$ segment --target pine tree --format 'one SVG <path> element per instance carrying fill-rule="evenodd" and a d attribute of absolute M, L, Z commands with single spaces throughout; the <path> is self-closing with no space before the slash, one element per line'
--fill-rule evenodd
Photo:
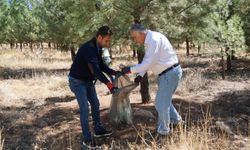
<path fill-rule="evenodd" d="M 0 1 L 0 33 L 1 31 L 0 38 L 0 44 L 6 42 L 6 39 L 8 38 L 5 36 L 9 34 L 6 34 L 6 30 L 7 26 L 6 24 L 7 14 L 6 16 L 7 10 L 7 2 L 5 1 Z"/>
<path fill-rule="evenodd" d="M 236 7 L 233 2 L 226 0 L 218 0 L 218 1 L 214 7 L 213 6 L 214 12 L 211 14 L 210 19 L 210 27 L 209 29 L 212 36 L 216 39 L 218 43 L 224 47 L 224 53 L 226 54 L 227 60 L 227 70 L 231 70 L 231 64 L 232 54 L 236 51 L 245 49 L 245 41 L 243 28 L 243 24 L 241 19 L 238 15 L 234 13 L 234 7 Z"/>

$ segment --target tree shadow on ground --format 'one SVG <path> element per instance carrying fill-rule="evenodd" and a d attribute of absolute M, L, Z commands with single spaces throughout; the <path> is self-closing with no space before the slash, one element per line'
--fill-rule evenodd
<path fill-rule="evenodd" d="M 187 118 L 187 121 L 191 123 L 198 123 L 206 118 L 211 119 L 212 126 L 213 124 L 214 126 L 216 121 L 222 121 L 226 123 L 234 133 L 239 135 L 248 136 L 249 134 L 249 130 L 248 132 L 249 127 L 250 115 L 250 89 L 245 89 L 247 90 L 239 91 L 225 92 L 219 93 L 215 100 L 211 102 L 201 103 L 197 103 L 193 101 L 189 102 L 186 101 L 182 99 L 175 99 L 174 101 L 175 105 L 179 106 L 183 118 Z"/>
<path fill-rule="evenodd" d="M 250 67 L 248 68 L 238 67 L 240 68 L 235 67 L 230 71 L 226 71 L 226 80 L 233 81 L 241 81 L 248 80 L 250 76 Z"/>
<path fill-rule="evenodd" d="M 195 100 L 190 100 L 178 98 L 174 98 L 173 102 L 175 106 L 182 116 L 186 123 L 188 129 L 194 125 L 201 126 L 206 120 L 210 122 L 210 126 L 215 133 L 217 130 L 216 121 L 222 121 L 228 126 L 229 126 L 233 133 L 237 135 L 249 136 L 249 132 L 250 110 L 250 90 L 245 90 L 243 91 L 225 92 L 218 95 L 215 100 L 211 102 L 201 103 L 195 102 Z M 149 131 L 153 133 L 156 129 L 156 119 L 152 122 L 145 116 L 141 116 L 138 118 L 134 117 L 134 126 L 128 126 L 120 130 L 113 128 L 116 132 L 113 136 L 116 141 L 121 141 L 136 142 L 143 143 L 137 135 L 142 133 L 142 129 L 145 132 Z M 157 113 L 154 106 L 148 106 L 136 104 L 132 104 L 133 109 L 138 108 L 151 111 L 155 116 Z M 111 142 L 108 139 L 107 142 L 101 141 L 107 144 Z M 104 116 L 109 114 L 105 113 Z"/>
<path fill-rule="evenodd" d="M 205 68 L 209 66 L 209 62 L 207 61 L 202 61 L 204 62 L 199 61 L 198 62 L 194 62 L 190 63 L 192 62 L 187 63 L 185 62 L 180 62 L 182 68 Z"/>
<path fill-rule="evenodd" d="M 16 69 L 6 68 L 0 67 L 0 80 L 3 79 L 16 79 L 27 78 L 31 78 L 37 76 L 45 75 L 47 76 L 56 75 L 65 75 L 67 74 L 69 70 L 67 69 L 29 69 L 31 68 Z"/>
<path fill-rule="evenodd" d="M 54 103 L 68 102 L 73 100 L 73 97 L 69 96 L 64 97 L 66 98 L 58 97 L 47 98 L 46 103 L 42 105 L 36 106 L 30 102 L 25 105 L 25 107 L 0 107 L 0 123 L 1 127 L 4 127 L 3 133 L 4 139 L 5 137 L 4 149 L 19 149 L 23 150 L 30 149 L 34 149 L 35 145 L 38 144 L 43 145 L 43 142 L 51 150 L 50 146 L 54 143 L 52 143 L 46 139 L 38 139 L 38 135 L 43 129 L 50 128 L 52 132 L 59 129 L 63 124 L 67 124 L 72 121 L 76 120 L 76 115 L 79 115 L 79 110 L 73 108 L 69 106 L 69 108 L 55 106 Z"/>
<path fill-rule="evenodd" d="M 250 76 L 250 60 L 244 59 L 235 59 L 237 60 L 232 60 L 232 66 L 231 70 L 227 71 L 225 71 L 225 74 L 226 80 L 231 81 L 241 81 L 248 80 Z M 216 68 L 210 69 L 202 73 L 205 78 L 210 79 L 222 79 L 222 70 L 221 66 L 217 66 Z"/>
<path fill-rule="evenodd" d="M 30 103 L 23 107 L 1 107 L 0 110 L 0 121 L 1 119 L 0 126 L 4 128 L 3 133 L 5 140 L 4 145 L 4 149 L 19 149 L 23 150 L 26 149 L 30 149 L 30 148 L 35 145 L 31 145 L 35 142 L 35 135 L 37 131 L 37 130 L 32 123 L 28 122 L 29 123 L 24 123 L 24 119 L 27 113 L 33 114 L 33 111 L 29 109 L 34 106 Z"/>
<path fill-rule="evenodd" d="M 61 98 L 63 97 L 49 97 L 44 100 L 48 103 L 46 104 L 48 104 L 60 102 L 69 102 L 75 99 L 75 97 L 73 96 L 64 96 L 66 97 Z"/>
<path fill-rule="evenodd" d="M 47 98 L 46 102 L 43 106 L 35 107 L 30 104 L 23 108 L 15 108 L 11 109 L 1 108 L 0 120 L 6 120 L 0 124 L 6 127 L 7 126 L 13 126 L 4 131 L 5 141 L 5 149 L 30 149 L 34 148 L 34 144 L 38 144 L 40 147 L 48 149 L 65 149 L 69 148 L 76 149 L 80 149 L 80 142 L 82 138 L 82 134 L 79 117 L 79 109 L 68 107 L 57 107 L 52 103 L 59 103 L 72 101 L 73 97 L 58 98 L 54 97 L 50 98 Z M 245 136 L 249 135 L 248 127 L 250 118 L 250 90 L 247 89 L 243 91 L 236 91 L 220 93 L 213 102 L 199 103 L 193 99 L 175 98 L 173 102 L 179 112 L 187 123 L 187 126 L 195 124 L 199 125 L 208 115 L 211 122 L 211 126 L 215 125 L 215 122 L 219 120 L 225 122 L 232 130 L 236 134 Z M 106 127 L 113 129 L 114 133 L 110 138 L 101 138 L 95 139 L 98 144 L 104 144 L 111 146 L 112 141 L 117 141 L 112 146 L 127 149 L 129 148 L 128 142 L 143 143 L 139 135 L 140 135 L 144 138 L 144 133 L 148 132 L 146 131 L 155 132 L 157 119 L 151 121 L 145 116 L 134 116 L 133 121 L 133 125 L 129 125 L 119 129 L 114 128 L 109 122 L 109 108 L 101 110 L 101 117 Z M 131 105 L 133 109 L 139 108 L 152 112 L 154 116 L 158 115 L 153 105 L 135 104 Z M 7 113 L 12 113 L 12 115 L 16 120 L 21 119 L 22 116 L 27 115 L 33 115 L 35 118 L 30 122 L 18 122 L 11 121 L 11 116 Z M 43 131 L 44 131 L 43 139 L 37 139 L 38 135 Z M 90 116 L 90 125 L 92 129 L 92 120 Z"/>
<path fill-rule="evenodd" d="M 211 115 L 223 121 L 228 125 L 229 125 L 233 132 L 237 134 L 240 134 L 245 136 L 249 136 L 250 132 L 249 130 L 250 116 L 250 87 L 249 89 L 238 91 L 225 92 L 219 93 L 219 94 L 214 102 L 212 102 L 212 108 Z"/>
<path fill-rule="evenodd" d="M 41 58 L 43 61 L 48 62 L 52 62 L 50 63 L 57 62 L 66 62 L 73 61 L 69 58 Z"/>

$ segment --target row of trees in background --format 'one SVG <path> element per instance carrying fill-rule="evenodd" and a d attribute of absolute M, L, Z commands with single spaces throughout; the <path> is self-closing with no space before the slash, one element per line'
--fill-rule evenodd
<path fill-rule="evenodd" d="M 0 0 L 0 43 L 10 44 L 11 48 L 17 45 L 22 49 L 23 45 L 29 46 L 32 50 L 35 43 L 53 43 L 58 48 L 62 50 L 71 50 L 72 52 L 84 41 L 91 37 L 101 25 L 109 25 L 114 32 L 113 45 L 125 43 L 130 43 L 128 30 L 131 24 L 136 20 L 140 22 L 150 29 L 159 31 L 165 34 L 173 44 L 178 45 L 181 43 L 186 43 L 186 54 L 189 55 L 190 45 L 196 45 L 199 52 L 203 43 L 214 45 L 219 45 L 222 50 L 222 56 L 226 56 L 228 64 L 226 69 L 231 70 L 231 59 L 233 54 L 238 51 L 250 49 L 250 0 L 104 0 L 106 1 L 98 0 Z M 138 56 L 143 58 L 143 51 L 138 51 Z M 136 49 L 141 49 L 141 47 L 133 46 Z M 145 100 L 150 99 L 150 96 L 146 96 Z M 147 86 L 147 77 L 145 77 L 145 82 Z"/>
<path fill-rule="evenodd" d="M 189 47 L 190 43 L 195 43 L 199 48 L 202 43 L 215 44 L 219 44 L 231 50 L 246 49 L 245 45 L 250 46 L 249 42 L 250 34 L 250 0 L 156 0 L 108 0 L 104 1 L 100 0 L 12 0 L 0 0 L 0 43 L 9 43 L 13 47 L 15 43 L 24 44 L 28 44 L 44 42 L 57 44 L 59 48 L 68 50 L 72 45 L 77 46 L 95 32 L 99 26 L 105 24 L 111 26 L 115 33 L 114 44 L 128 40 L 128 29 L 135 19 L 140 21 L 148 28 L 165 33 L 173 43 L 181 43 L 186 42 L 187 48 L 187 55 L 189 55 Z"/>

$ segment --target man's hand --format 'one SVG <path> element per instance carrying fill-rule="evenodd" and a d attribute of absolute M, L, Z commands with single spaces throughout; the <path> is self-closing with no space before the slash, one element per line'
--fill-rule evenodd
<path fill-rule="evenodd" d="M 107 83 L 106 85 L 110 91 L 112 95 L 113 94 L 115 93 L 119 90 L 116 86 L 115 88 L 111 82 Z"/>
<path fill-rule="evenodd" d="M 114 71 L 113 75 L 116 75 L 114 76 L 119 77 L 123 75 L 124 74 L 120 71 Z"/>
<path fill-rule="evenodd" d="M 138 84 L 142 81 L 142 76 L 138 75 L 134 80 L 135 83 Z"/>
<path fill-rule="evenodd" d="M 121 69 L 121 71 L 124 75 L 125 74 L 131 73 L 131 71 L 130 67 L 125 67 Z"/>
<path fill-rule="evenodd" d="M 111 94 L 113 94 L 117 92 L 118 92 L 119 89 L 116 87 L 112 87 L 114 88 L 110 89 Z"/>

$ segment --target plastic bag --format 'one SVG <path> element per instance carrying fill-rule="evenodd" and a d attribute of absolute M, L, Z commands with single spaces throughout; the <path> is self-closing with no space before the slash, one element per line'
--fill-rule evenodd
<path fill-rule="evenodd" d="M 132 124 L 132 110 L 131 108 L 129 96 L 130 92 L 138 86 L 139 85 L 135 83 L 130 81 L 129 77 L 127 75 L 123 75 L 117 78 L 116 76 L 114 84 L 119 88 L 118 92 L 114 93 L 112 96 L 110 111 L 109 115 L 111 124 L 116 125 L 114 126 L 127 125 Z"/>

